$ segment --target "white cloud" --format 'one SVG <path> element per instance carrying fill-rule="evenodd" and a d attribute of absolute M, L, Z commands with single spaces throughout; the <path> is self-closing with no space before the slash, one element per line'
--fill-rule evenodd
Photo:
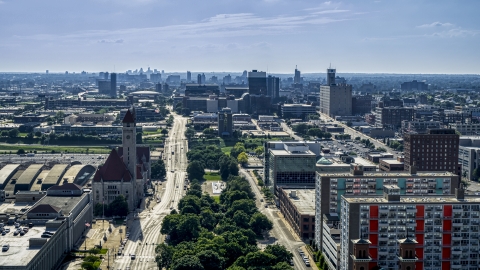
<path fill-rule="evenodd" d="M 332 10 L 325 10 L 314 12 L 311 14 L 315 14 L 319 15 L 324 14 L 329 14 L 342 13 L 349 12 L 349 10 L 343 10 L 336 9 Z"/>
<path fill-rule="evenodd" d="M 111 40 L 102 39 L 102 40 L 97 41 L 97 43 L 114 43 L 119 44 L 124 42 L 124 40 L 123 39 Z"/>
<path fill-rule="evenodd" d="M 449 27 L 453 26 L 453 24 L 446 22 L 448 23 L 443 23 L 436 21 L 438 22 L 434 22 L 430 24 L 424 24 L 416 27 L 421 28 L 426 28 L 443 27 Z"/>
<path fill-rule="evenodd" d="M 285 15 L 270 17 L 260 17 L 250 13 L 237 13 L 235 14 L 219 14 L 201 21 L 182 24 L 155 27 L 141 28 L 128 28 L 111 31 L 103 30 L 97 30 L 83 31 L 65 35 L 53 35 L 39 34 L 31 36 L 17 36 L 17 38 L 23 38 L 41 40 L 61 40 L 65 41 L 88 40 L 94 40 L 100 43 L 122 43 L 123 39 L 117 38 L 128 36 L 130 40 L 143 40 L 147 39 L 151 42 L 163 41 L 174 38 L 194 38 L 198 37 L 207 38 L 223 37 L 250 36 L 281 34 L 310 25 L 319 25 L 332 23 L 345 20 L 347 19 L 325 17 L 320 14 L 293 15 L 289 16 Z"/>
<path fill-rule="evenodd" d="M 456 29 L 452 29 L 445 31 L 437 32 L 430 35 L 428 36 L 447 38 L 468 37 L 475 36 L 479 34 L 480 34 L 480 30 L 469 30 L 458 28 L 454 28 Z"/>

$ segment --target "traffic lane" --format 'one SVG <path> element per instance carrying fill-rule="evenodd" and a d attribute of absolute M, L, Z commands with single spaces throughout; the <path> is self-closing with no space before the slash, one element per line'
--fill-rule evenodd
<path fill-rule="evenodd" d="M 259 188 L 255 183 L 253 179 L 248 172 L 248 171 L 241 169 L 240 173 L 244 175 L 249 182 L 252 187 L 252 191 L 256 194 L 256 203 L 257 207 L 261 213 L 265 214 L 274 224 L 273 228 L 271 232 L 275 237 L 276 241 L 286 247 L 294 256 L 294 269 L 308 269 L 304 263 L 302 259 L 296 250 L 302 246 L 306 244 L 302 242 L 297 242 L 291 234 L 287 227 L 279 217 L 273 217 L 273 211 L 269 208 L 265 208 L 262 204 L 261 200 L 262 196 L 261 192 Z M 295 241 L 297 243 L 291 243 L 291 241 Z M 280 225 L 280 220 L 282 223 Z"/>

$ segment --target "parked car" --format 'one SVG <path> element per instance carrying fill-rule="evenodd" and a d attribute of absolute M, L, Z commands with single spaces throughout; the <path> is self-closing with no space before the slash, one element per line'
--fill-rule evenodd
<path fill-rule="evenodd" d="M 4 244 L 2 247 L 2 251 L 4 252 L 9 250 L 9 244 Z"/>

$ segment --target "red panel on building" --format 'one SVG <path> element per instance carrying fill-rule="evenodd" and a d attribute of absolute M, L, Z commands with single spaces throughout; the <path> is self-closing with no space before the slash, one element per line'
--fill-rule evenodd
<path fill-rule="evenodd" d="M 416 225 L 417 223 L 416 230 L 416 231 L 420 231 L 423 232 L 424 230 L 424 220 L 416 220 Z"/>
<path fill-rule="evenodd" d="M 452 205 L 444 205 L 444 217 L 452 217 Z"/>
<path fill-rule="evenodd" d="M 450 263 L 449 261 L 446 261 L 442 262 L 442 270 L 450 270 Z"/>
<path fill-rule="evenodd" d="M 374 205 L 373 205 L 371 206 L 370 207 L 370 217 L 373 218 L 378 218 L 378 206 Z"/>
<path fill-rule="evenodd" d="M 415 249 L 416 255 L 419 259 L 423 259 L 424 252 L 423 248 L 417 248 Z"/>
<path fill-rule="evenodd" d="M 416 217 L 419 218 L 423 218 L 424 216 L 424 205 L 418 205 L 416 206 L 417 210 Z"/>
<path fill-rule="evenodd" d="M 415 265 L 415 270 L 423 270 L 423 262 L 416 262 Z"/>
<path fill-rule="evenodd" d="M 449 248 L 442 248 L 442 259 L 446 260 L 450 259 L 451 255 L 451 249 Z"/>
<path fill-rule="evenodd" d="M 419 243 L 416 245 L 423 245 L 424 243 L 424 234 L 416 234 L 416 241 Z"/>
<path fill-rule="evenodd" d="M 369 239 L 373 246 L 374 244 L 375 246 L 378 245 L 378 234 L 369 234 Z"/>
<path fill-rule="evenodd" d="M 370 231 L 373 232 L 378 232 L 378 220 L 370 220 Z"/>
<path fill-rule="evenodd" d="M 370 248 L 369 250 L 369 254 L 373 259 L 377 260 L 378 258 L 378 249 L 376 248 Z"/>
<path fill-rule="evenodd" d="M 443 231 L 448 231 L 449 233 L 452 229 L 452 220 L 443 220 Z"/>
<path fill-rule="evenodd" d="M 443 234 L 443 237 L 442 242 L 444 246 L 450 246 L 451 244 L 451 234 Z"/>
<path fill-rule="evenodd" d="M 375 269 L 373 268 L 377 267 L 377 262 L 369 262 L 369 269 Z"/>

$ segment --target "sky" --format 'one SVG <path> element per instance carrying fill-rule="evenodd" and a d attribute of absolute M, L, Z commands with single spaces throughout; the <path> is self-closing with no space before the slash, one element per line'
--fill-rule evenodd
<path fill-rule="evenodd" d="M 476 0 L 397 0 L 326 1 L 306 0 L 95 0 L 0 0 L 0 72 L 65 72 L 123 71 L 149 67 L 170 72 L 189 71 L 222 72 L 256 69 L 273 73 L 292 73 L 296 65 L 303 73 L 322 72 L 331 65 L 339 72 L 371 73 L 480 74 L 480 1 Z"/>

